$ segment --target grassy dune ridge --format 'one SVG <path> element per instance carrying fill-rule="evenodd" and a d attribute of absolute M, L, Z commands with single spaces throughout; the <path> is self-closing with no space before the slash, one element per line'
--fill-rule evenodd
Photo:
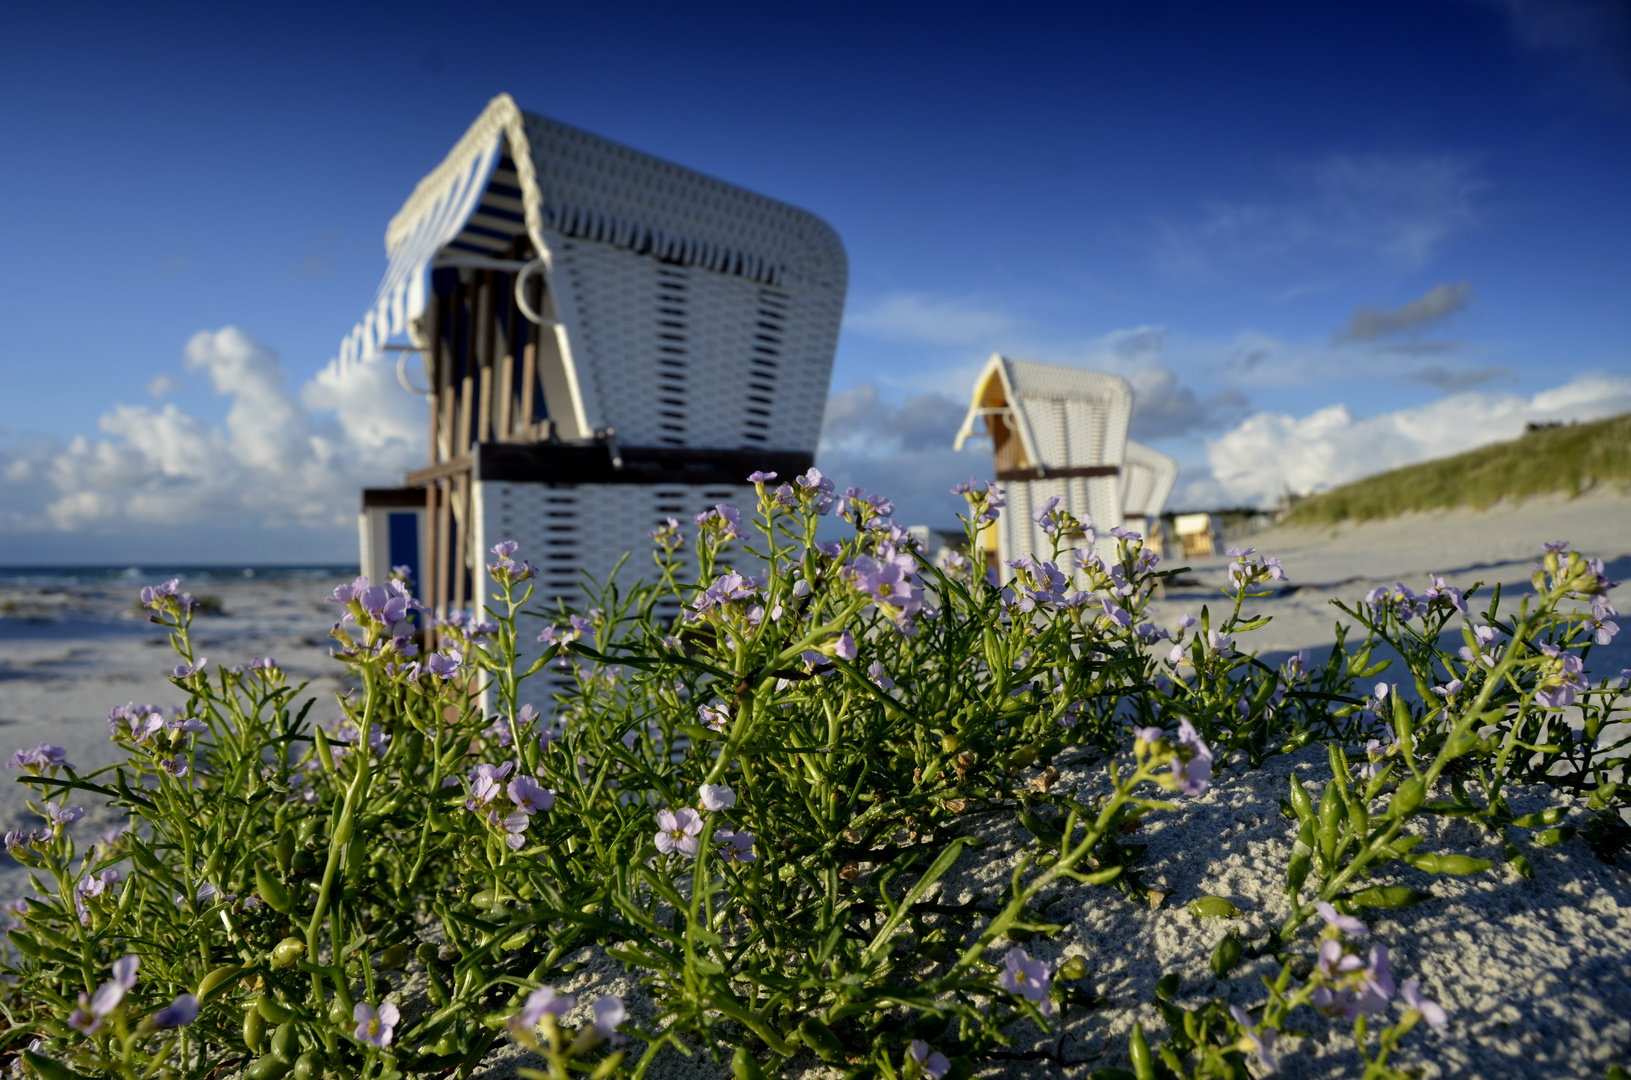
<path fill-rule="evenodd" d="M 1284 520 L 1287 525 L 1316 525 L 1387 518 L 1403 512 L 1469 506 L 1482 510 L 1504 498 L 1516 499 L 1559 492 L 1574 496 L 1607 481 L 1623 487 L 1631 483 L 1631 413 L 1595 422 L 1531 430 L 1518 440 L 1484 446 L 1466 453 L 1401 468 L 1353 482 L 1301 501 Z"/>

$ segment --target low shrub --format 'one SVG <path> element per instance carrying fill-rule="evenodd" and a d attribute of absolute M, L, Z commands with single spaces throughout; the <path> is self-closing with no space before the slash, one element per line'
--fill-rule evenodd
<path fill-rule="evenodd" d="M 1051 559 L 1017 559 L 1004 586 L 960 558 L 927 566 L 883 498 L 835 489 L 814 469 L 787 485 L 759 473 L 753 525 L 729 506 L 657 530 L 654 584 L 597 586 L 589 611 L 550 610 L 533 601 L 535 571 L 508 542 L 493 548 L 491 603 L 435 627 L 436 650 L 421 654 L 411 619 L 424 616 L 402 579 L 337 587 L 334 655 L 356 678 L 327 727 L 272 661 L 209 671 L 188 636 L 195 605 L 173 582 L 143 590 L 144 607 L 171 631 L 186 708 L 120 707 L 109 718 L 122 761 L 84 774 L 46 744 L 15 756 L 45 828 L 6 835 L 7 851 L 30 868 L 37 895 L 15 907 L 0 1046 L 23 1076 L 312 1078 L 470 1075 L 506 1038 L 538 1051 L 531 1077 L 644 1075 L 666 1054 L 710 1053 L 743 1080 L 774 1073 L 801 1051 L 858 1077 L 968 1077 L 1021 1026 L 1080 1005 L 1074 970 L 1053 971 L 1015 941 L 1053 933 L 1042 894 L 1065 882 L 1101 886 L 1106 905 L 1147 898 L 1130 832 L 1211 784 L 1213 761 L 1236 754 L 1250 766 L 1318 741 L 1328 746 L 1333 778 L 1318 794 L 1292 782 L 1285 808 L 1297 841 L 1286 875 L 1293 911 L 1272 948 L 1282 963 L 1260 1006 L 1187 1010 L 1158 994 L 1171 1033 L 1157 1046 L 1136 1026 L 1128 1050 L 1132 1076 L 1232 1077 L 1273 1066 L 1304 1005 L 1349 1024 L 1374 1076 L 1406 1076 L 1389 1063 L 1416 1024 L 1445 1022 L 1411 979 L 1396 991 L 1384 944 L 1362 953 L 1360 911 L 1420 900 L 1365 881 L 1393 859 L 1432 873 L 1484 873 L 1489 864 L 1423 850 L 1410 824 L 1425 815 L 1459 815 L 1507 836 L 1510 863 L 1578 827 L 1606 857 L 1625 844 L 1622 740 L 1605 739 L 1618 689 L 1584 679 L 1586 655 L 1616 631 L 1600 565 L 1555 546 L 1536 570 L 1534 594 L 1503 614 L 1498 588 L 1478 614 L 1465 594 L 1437 579 L 1420 597 L 1401 587 L 1344 609 L 1363 636 L 1314 666 L 1304 652 L 1275 669 L 1245 649 L 1242 638 L 1268 621 L 1246 610 L 1282 572 L 1276 560 L 1236 549 L 1220 609 L 1168 631 L 1145 619 L 1163 570 L 1133 532 L 1105 536 L 1047 505 L 1038 517 L 1055 541 Z M 1012 813 L 1036 840 L 1004 894 L 953 905 L 935 885 L 971 848 L 968 820 Z M 584 945 L 600 948 L 641 976 L 650 1010 L 605 995 L 582 1007 L 557 989 Z M 1501 789 L 1522 779 L 1589 795 L 1594 814 L 1584 826 L 1513 816 Z M 1091 806 L 1052 788 L 1053 760 L 1103 760 L 1114 788 Z M 67 828 L 91 797 L 126 811 L 130 827 L 84 848 Z M 1002 511 L 1000 490 L 964 483 L 969 535 Z M 1389 666 L 1374 656 L 1385 642 L 1405 659 L 1401 681 L 1357 689 Z M 530 681 L 549 671 L 564 685 L 540 712 Z M 817 525 L 834 510 L 849 523 L 844 539 L 821 542 Z M 1226 938 L 1212 964 L 1224 976 L 1240 958 L 1241 942 Z M 531 664 L 516 659 L 525 633 L 545 647 Z M 1449 653 L 1439 641 L 1458 622 L 1466 647 Z M 1561 720 L 1566 706 L 1585 710 L 1578 735 Z M 674 597 L 684 602 L 676 621 L 656 615 Z M 700 584 L 683 584 L 688 545 Z"/>

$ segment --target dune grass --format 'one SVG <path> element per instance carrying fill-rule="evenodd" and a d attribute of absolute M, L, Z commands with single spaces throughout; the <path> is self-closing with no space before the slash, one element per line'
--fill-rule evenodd
<path fill-rule="evenodd" d="M 1623 487 L 1631 482 L 1631 413 L 1596 422 L 1531 430 L 1518 440 L 1493 444 L 1455 456 L 1408 466 L 1350 483 L 1299 502 L 1284 521 L 1288 525 L 1316 525 L 1387 518 L 1404 512 L 1467 506 L 1483 509 L 1506 497 L 1516 499 L 1559 492 L 1574 496 L 1606 481 Z"/>

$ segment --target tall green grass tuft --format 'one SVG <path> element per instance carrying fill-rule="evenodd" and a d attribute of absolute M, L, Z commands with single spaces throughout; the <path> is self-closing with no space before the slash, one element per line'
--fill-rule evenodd
<path fill-rule="evenodd" d="M 1516 499 L 1558 492 L 1574 496 L 1600 483 L 1631 484 L 1631 414 L 1590 423 L 1533 429 L 1517 440 L 1490 445 L 1458 455 L 1401 468 L 1351 483 L 1301 501 L 1284 520 L 1287 525 L 1316 525 L 1387 518 L 1403 512 L 1466 506 L 1483 509 L 1506 497 Z"/>

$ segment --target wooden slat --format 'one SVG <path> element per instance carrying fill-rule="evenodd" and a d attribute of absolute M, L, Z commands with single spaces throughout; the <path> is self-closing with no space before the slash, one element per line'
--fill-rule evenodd
<path fill-rule="evenodd" d="M 518 321 L 519 333 L 525 336 L 522 365 L 521 415 L 519 427 L 520 437 L 524 440 L 537 439 L 534 417 L 536 411 L 538 334 L 542 329 L 523 319 Z M 538 303 L 537 278 L 528 281 L 529 303 L 536 313 Z"/>
<path fill-rule="evenodd" d="M 453 456 L 461 456 L 469 452 L 471 444 L 473 399 L 475 395 L 475 370 L 474 335 L 470 332 L 472 328 L 470 290 L 465 290 L 458 311 L 461 326 L 460 345 L 464 359 L 462 378 L 459 382 L 456 428 Z"/>
<path fill-rule="evenodd" d="M 465 571 L 468 557 L 471 530 L 469 497 L 471 485 L 468 472 L 450 478 L 455 537 L 452 546 L 450 603 L 453 609 L 462 610 L 466 605 L 467 596 Z"/>
<path fill-rule="evenodd" d="M 499 390 L 495 402 L 496 410 L 494 420 L 495 434 L 498 441 L 515 441 L 517 404 L 515 391 L 517 322 L 518 316 L 513 300 L 507 306 L 496 379 Z"/>
<path fill-rule="evenodd" d="M 493 437 L 492 423 L 494 390 L 495 305 L 493 296 L 495 275 L 490 271 L 479 271 L 481 284 L 475 310 L 474 337 L 478 367 L 478 389 L 473 436 L 479 442 L 490 442 Z"/>
<path fill-rule="evenodd" d="M 408 473 L 405 479 L 405 486 L 412 487 L 433 482 L 469 471 L 472 465 L 472 455 L 467 454 L 459 457 Z"/>
<path fill-rule="evenodd" d="M 451 561 L 449 556 L 452 527 L 450 516 L 449 489 L 450 479 L 444 478 L 432 485 L 436 506 L 435 526 L 437 535 L 436 546 L 437 558 L 434 575 L 434 611 L 439 616 L 445 616 L 449 597 L 449 568 Z"/>
<path fill-rule="evenodd" d="M 425 485 L 424 496 L 426 515 L 426 550 L 421 561 L 421 580 L 415 583 L 415 591 L 419 601 L 435 612 L 434 588 L 436 579 L 440 576 L 437 572 L 438 532 L 437 498 L 438 484 Z M 426 649 L 433 650 L 438 647 L 437 634 L 434 617 L 426 618 L 421 614 Z"/>

